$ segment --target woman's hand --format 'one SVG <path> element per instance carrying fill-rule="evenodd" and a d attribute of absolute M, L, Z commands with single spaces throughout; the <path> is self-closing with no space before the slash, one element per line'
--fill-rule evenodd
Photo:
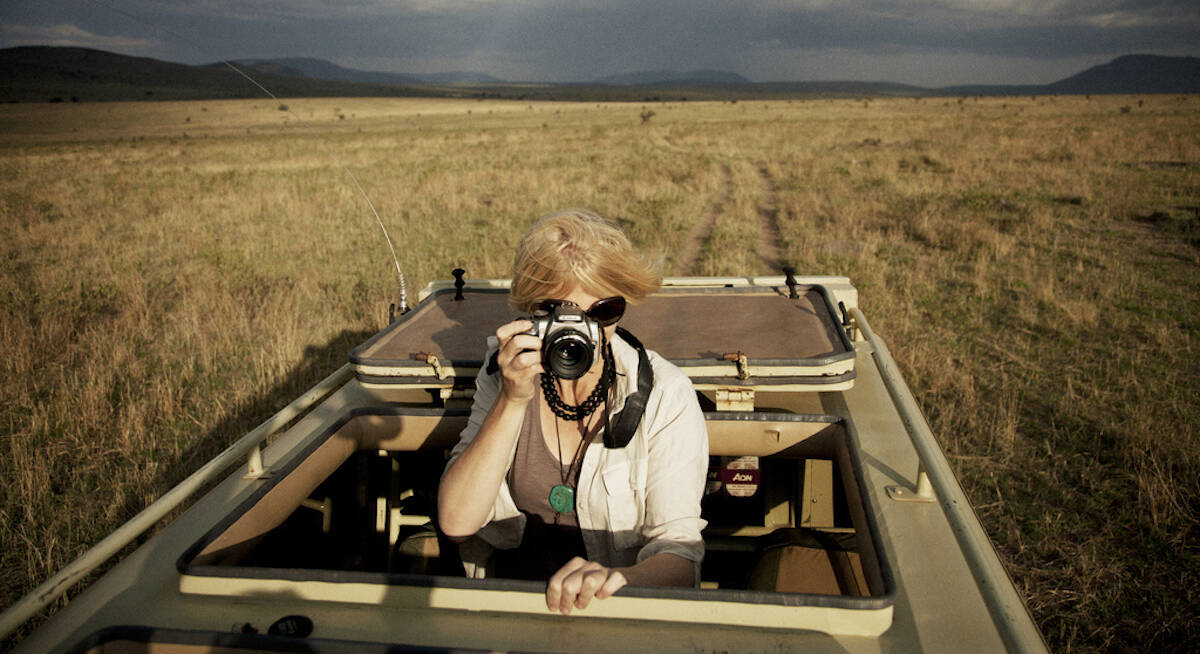
<path fill-rule="evenodd" d="M 517 320 L 501 326 L 495 333 L 500 345 L 497 355 L 497 363 L 502 374 L 502 386 L 501 391 L 509 401 L 524 405 L 536 396 L 537 386 L 533 381 L 536 375 L 543 372 L 540 349 L 541 343 L 540 338 L 525 333 L 534 326 L 530 320 Z"/>
<path fill-rule="evenodd" d="M 583 609 L 587 607 L 593 598 L 606 599 L 628 583 L 624 573 L 617 569 L 607 567 L 575 556 L 550 578 L 546 594 L 547 608 L 552 611 L 558 611 L 568 616 L 573 608 Z"/>
<path fill-rule="evenodd" d="M 495 390 L 493 376 L 486 376 L 488 400 L 492 401 L 475 434 L 443 473 L 437 499 L 439 527 L 449 538 L 461 540 L 474 535 L 488 520 L 504 480 L 529 402 L 535 397 L 537 386 L 533 380 L 542 370 L 540 358 L 540 341 L 537 337 L 522 333 L 533 326 L 529 320 L 519 320 L 501 326 L 495 333 L 500 345 L 495 360 L 502 373 L 499 389 Z M 471 421 L 478 421 L 481 407 L 480 393 L 476 394 Z M 484 376 L 487 370 L 481 370 L 479 375 Z"/>

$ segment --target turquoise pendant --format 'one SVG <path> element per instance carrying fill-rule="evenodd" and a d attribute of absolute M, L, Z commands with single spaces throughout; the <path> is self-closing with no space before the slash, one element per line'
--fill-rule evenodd
<path fill-rule="evenodd" d="M 569 513 L 573 512 L 575 503 L 575 493 L 573 488 L 563 485 L 556 485 L 550 490 L 549 497 L 549 503 L 552 509 L 558 513 Z"/>

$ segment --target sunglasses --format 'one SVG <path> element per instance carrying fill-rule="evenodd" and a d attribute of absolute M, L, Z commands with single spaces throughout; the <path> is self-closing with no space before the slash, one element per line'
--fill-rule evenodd
<path fill-rule="evenodd" d="M 607 327 L 619 321 L 625 312 L 627 303 L 623 296 L 614 296 L 598 300 L 582 313 L 586 316 L 603 327 Z M 536 309 L 543 311 L 550 312 L 561 306 L 577 306 L 573 301 L 553 300 L 543 300 L 536 305 Z"/>

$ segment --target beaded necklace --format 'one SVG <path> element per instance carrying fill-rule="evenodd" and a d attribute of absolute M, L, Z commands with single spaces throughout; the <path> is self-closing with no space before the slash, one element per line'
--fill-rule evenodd
<path fill-rule="evenodd" d="M 601 402 L 606 400 L 608 390 L 615 376 L 615 366 L 610 347 L 606 338 L 602 346 L 603 370 L 595 388 L 581 405 L 574 406 L 564 403 L 558 391 L 559 379 L 549 371 L 543 373 L 541 386 L 548 404 L 556 416 L 554 423 L 560 464 L 560 483 L 551 488 L 548 499 L 551 507 L 557 514 L 574 512 L 575 507 L 575 491 L 574 484 L 569 483 L 577 462 L 582 466 L 582 453 L 586 448 L 590 440 L 584 435 L 566 471 L 561 469 L 562 447 L 557 418 L 581 422 L 594 412 Z"/>

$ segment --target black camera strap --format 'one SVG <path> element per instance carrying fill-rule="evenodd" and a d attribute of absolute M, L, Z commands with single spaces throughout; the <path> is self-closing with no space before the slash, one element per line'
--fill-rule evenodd
<path fill-rule="evenodd" d="M 616 332 L 636 349 L 639 357 L 637 378 L 637 391 L 627 399 L 623 409 L 610 421 L 605 422 L 603 440 L 605 447 L 612 449 L 624 448 L 630 442 L 642 419 L 653 385 L 653 371 L 646 351 L 642 343 L 627 330 L 618 325 Z"/>

